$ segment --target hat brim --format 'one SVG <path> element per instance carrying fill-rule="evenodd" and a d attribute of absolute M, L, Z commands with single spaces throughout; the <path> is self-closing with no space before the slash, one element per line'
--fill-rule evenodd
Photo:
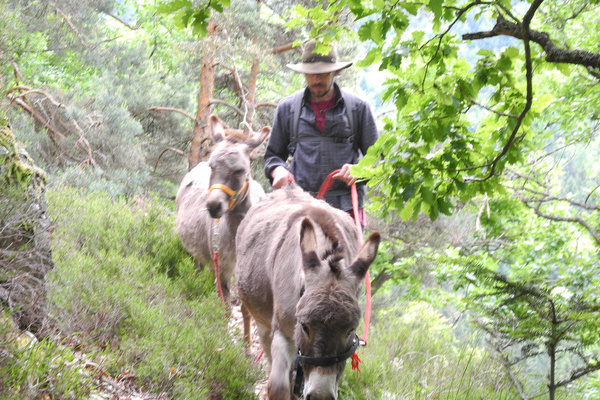
<path fill-rule="evenodd" d="M 350 67 L 352 64 L 352 62 L 338 62 L 334 63 L 322 62 L 315 62 L 313 63 L 309 63 L 287 64 L 286 67 L 296 72 L 306 74 L 320 74 L 333 72 L 341 70 Z"/>

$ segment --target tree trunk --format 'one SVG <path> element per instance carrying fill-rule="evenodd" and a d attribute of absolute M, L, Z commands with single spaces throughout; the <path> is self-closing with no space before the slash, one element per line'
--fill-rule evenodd
<path fill-rule="evenodd" d="M 556 385 L 555 382 L 556 357 L 556 346 L 553 344 L 548 347 L 549 363 L 549 380 L 548 384 L 549 392 L 549 397 L 548 395 L 549 400 L 554 400 L 555 398 Z"/>
<path fill-rule="evenodd" d="M 212 97 L 214 84 L 214 71 L 215 49 L 211 40 L 215 35 L 218 29 L 217 25 L 211 22 L 208 26 L 208 33 L 206 42 L 209 47 L 203 57 L 203 64 L 201 69 L 200 86 L 198 97 L 198 106 L 188 160 L 189 171 L 198 164 L 208 154 L 209 143 L 208 118 L 211 112 L 210 101 Z"/>
<path fill-rule="evenodd" d="M 255 104 L 256 86 L 259 68 L 260 60 L 254 58 L 250 73 L 248 85 L 248 95 L 246 99 L 247 109 L 247 113 L 245 121 L 247 123 L 245 131 L 249 125 L 250 127 L 253 120 L 255 111 Z M 255 37 L 254 42 L 255 46 L 257 41 Z"/>

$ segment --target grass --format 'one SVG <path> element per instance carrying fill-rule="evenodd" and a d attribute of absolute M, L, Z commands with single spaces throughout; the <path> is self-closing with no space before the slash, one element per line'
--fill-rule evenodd
<path fill-rule="evenodd" d="M 394 400 L 440 399 L 465 400 L 476 399 L 513 400 L 520 399 L 509 383 L 501 366 L 491 355 L 477 345 L 474 338 L 466 343 L 461 343 L 454 337 L 451 324 L 428 304 L 424 302 L 411 302 L 404 304 L 397 304 L 379 312 L 370 329 L 368 346 L 359 350 L 359 355 L 362 361 L 361 372 L 358 377 L 348 364 L 340 389 L 340 397 L 349 400 L 385 399 Z"/>

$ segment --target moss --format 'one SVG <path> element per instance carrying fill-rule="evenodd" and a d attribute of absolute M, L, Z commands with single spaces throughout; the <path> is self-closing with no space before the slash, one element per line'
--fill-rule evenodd
<path fill-rule="evenodd" d="M 22 188 L 26 188 L 33 184 L 33 188 L 37 194 L 41 193 L 45 184 L 46 178 L 44 171 L 34 165 L 33 161 L 23 147 L 18 144 L 9 128 L 2 128 L 0 131 L 0 184 L 4 184 L 15 185 Z"/>

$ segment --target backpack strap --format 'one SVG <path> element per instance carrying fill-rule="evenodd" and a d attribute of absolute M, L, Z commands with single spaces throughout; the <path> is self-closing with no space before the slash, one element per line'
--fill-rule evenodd
<path fill-rule="evenodd" d="M 351 132 L 353 133 L 352 138 L 353 140 L 356 135 L 355 128 L 356 124 L 355 123 L 354 118 L 356 114 L 354 109 L 355 107 L 354 96 L 340 88 L 342 97 L 345 103 L 346 111 L 348 118 Z"/>
<path fill-rule="evenodd" d="M 352 144 L 354 149 L 357 150 L 358 148 L 356 137 L 357 135 L 356 129 L 358 125 L 355 119 L 357 114 L 355 108 L 355 99 L 354 95 L 340 88 L 341 94 L 345 104 L 347 116 L 352 134 L 349 139 Z"/>
<path fill-rule="evenodd" d="M 293 155 L 298 142 L 298 132 L 300 116 L 302 106 L 304 97 L 305 89 L 301 89 L 292 95 L 292 123 L 288 148 L 289 154 Z M 331 141 L 340 142 L 351 142 L 354 148 L 357 148 L 355 139 L 356 137 L 355 126 L 357 125 L 354 119 L 356 115 L 354 96 L 342 89 L 340 89 L 341 95 L 344 100 L 347 116 L 352 134 L 349 138 L 344 140 L 335 138 L 331 138 Z"/>
<path fill-rule="evenodd" d="M 302 89 L 297 91 L 293 94 L 292 109 L 292 124 L 290 134 L 290 138 L 288 148 L 289 154 L 293 155 L 298 141 L 298 132 L 300 116 L 304 95 L 306 89 Z"/>

